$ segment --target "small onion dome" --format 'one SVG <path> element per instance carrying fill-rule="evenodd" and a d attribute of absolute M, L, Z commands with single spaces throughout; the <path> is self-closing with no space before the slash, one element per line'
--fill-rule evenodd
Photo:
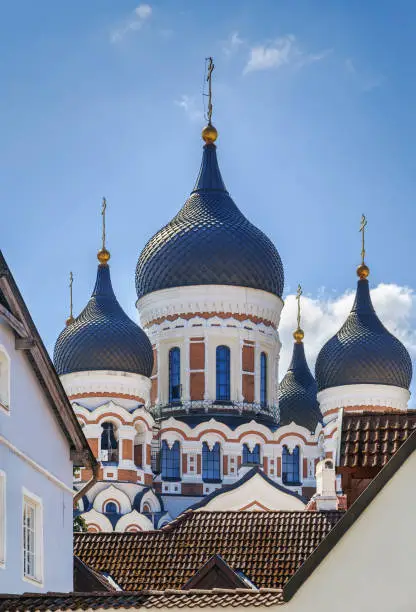
<path fill-rule="evenodd" d="M 122 309 L 115 296 L 111 282 L 109 266 L 105 263 L 99 263 L 98 268 L 96 282 L 91 298 L 87 305 L 78 317 L 59 334 L 54 351 L 54 365 L 59 375 L 83 371 L 104 370 L 128 372 L 139 374 L 150 377 L 153 365 L 153 355 L 150 341 L 144 331 L 129 318 Z"/>
<path fill-rule="evenodd" d="M 203 149 L 202 165 L 193 191 L 177 215 L 164 227 L 149 240 L 140 255 L 136 270 L 136 287 L 138 298 L 155 291 L 173 287 L 196 285 L 228 285 L 248 287 L 263 290 L 282 297 L 284 277 L 281 259 L 274 245 L 266 235 L 245 218 L 227 192 L 218 166 L 215 143 L 216 131 L 211 125 L 210 131 L 203 134 L 206 143 Z"/>
<path fill-rule="evenodd" d="M 412 363 L 409 355 L 404 345 L 386 329 L 377 316 L 371 301 L 368 281 L 364 273 L 358 281 L 355 301 L 352 309 L 341 329 L 324 345 L 319 354 L 316 362 L 315 373 L 319 391 L 332 387 L 356 384 L 371 384 L 390 385 L 402 388 L 408 389 L 412 378 Z"/>
<path fill-rule="evenodd" d="M 322 420 L 322 416 L 317 399 L 317 384 L 308 366 L 305 355 L 304 348 L 304 344 L 298 339 L 294 344 L 292 358 L 288 371 L 280 383 L 279 388 L 279 395 L 280 425 L 287 425 L 294 421 L 297 425 L 302 426 L 311 432 L 315 430 L 318 423 Z"/>

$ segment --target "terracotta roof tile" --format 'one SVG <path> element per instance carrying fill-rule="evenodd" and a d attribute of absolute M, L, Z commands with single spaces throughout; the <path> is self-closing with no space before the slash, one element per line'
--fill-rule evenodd
<path fill-rule="evenodd" d="M 343 414 L 340 456 L 340 466 L 354 468 L 362 467 L 377 468 L 382 468 L 416 428 L 416 410 L 399 413 L 395 412 L 375 413 L 366 412 L 359 414 Z"/>
<path fill-rule="evenodd" d="M 189 511 L 161 530 L 135 533 L 74 533 L 74 553 L 94 570 L 109 573 L 122 589 L 128 591 L 179 589 L 215 554 L 219 554 L 232 569 L 241 571 L 259 588 L 280 588 L 312 552 L 342 516 L 341 512 L 315 512 L 293 511 L 258 512 L 229 512 Z"/>
<path fill-rule="evenodd" d="M 116 593 L 60 593 L 9 595 L 0 595 L 0 612 L 31 612 L 79 610 L 156 608 L 161 609 L 180 607 L 198 608 L 229 607 L 267 606 L 284 604 L 281 589 L 260 589 L 259 591 L 243 589 L 213 589 L 211 590 L 187 590 L 145 591 L 133 593 L 120 592 Z"/>

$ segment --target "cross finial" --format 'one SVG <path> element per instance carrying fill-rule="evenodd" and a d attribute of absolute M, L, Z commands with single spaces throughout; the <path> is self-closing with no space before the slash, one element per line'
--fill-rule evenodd
<path fill-rule="evenodd" d="M 208 83 L 208 109 L 207 116 L 208 124 L 211 124 L 213 107 L 212 106 L 212 73 L 215 67 L 212 57 L 208 57 L 206 61 L 208 61 L 207 75 L 206 80 Z"/>
<path fill-rule="evenodd" d="M 367 220 L 364 214 L 362 214 L 360 229 L 359 231 L 362 233 L 362 248 L 361 252 L 362 264 L 363 266 L 365 262 L 365 229 L 367 225 Z"/>
<path fill-rule="evenodd" d="M 106 247 L 106 214 L 107 202 L 105 197 L 103 197 L 102 200 L 101 212 L 102 220 L 102 249 L 98 252 L 97 257 L 101 264 L 107 264 L 110 258 L 110 254 Z"/>
<path fill-rule="evenodd" d="M 296 299 L 298 303 L 297 314 L 297 323 L 298 329 L 300 328 L 301 314 L 301 308 L 300 303 L 303 292 L 300 284 L 299 283 L 297 290 Z"/>
<path fill-rule="evenodd" d="M 106 199 L 104 196 L 102 199 L 102 206 L 101 210 L 102 220 L 102 249 L 105 250 L 106 231 L 105 222 L 105 215 L 107 204 Z"/>
<path fill-rule="evenodd" d="M 69 280 L 70 300 L 70 314 L 66 322 L 67 326 L 74 322 L 73 311 L 73 275 L 72 270 L 69 275 Z"/>
<path fill-rule="evenodd" d="M 304 337 L 304 333 L 300 326 L 301 318 L 301 297 L 303 293 L 301 285 L 299 283 L 297 290 L 296 296 L 297 304 L 297 328 L 294 333 L 293 335 L 297 343 L 301 343 Z"/>

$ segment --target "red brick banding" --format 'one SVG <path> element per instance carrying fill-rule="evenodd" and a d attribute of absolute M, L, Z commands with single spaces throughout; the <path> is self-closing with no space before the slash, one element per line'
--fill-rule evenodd
<path fill-rule="evenodd" d="M 124 399 L 128 399 L 136 401 L 145 405 L 145 401 L 142 397 L 133 395 L 114 392 L 104 391 L 100 392 L 95 392 L 79 393 L 68 396 L 69 400 L 73 400 L 78 399 L 92 397 L 104 397 Z"/>
<path fill-rule="evenodd" d="M 242 321 L 248 320 L 255 324 L 260 324 L 262 323 L 275 329 L 276 329 L 276 325 L 269 320 L 249 314 L 245 314 L 228 312 L 194 312 L 192 313 L 183 313 L 172 315 L 163 316 L 152 320 L 143 327 L 147 328 L 153 325 L 158 325 L 162 324 L 166 321 L 172 322 L 178 319 L 182 319 L 189 320 L 196 317 L 207 319 L 217 317 L 223 319 L 233 318 L 241 322 Z"/>

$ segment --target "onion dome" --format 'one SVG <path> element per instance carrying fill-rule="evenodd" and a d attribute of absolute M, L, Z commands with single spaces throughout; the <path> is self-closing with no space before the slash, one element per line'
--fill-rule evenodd
<path fill-rule="evenodd" d="M 116 298 L 112 287 L 108 262 L 110 254 L 104 247 L 98 254 L 99 262 L 95 286 L 91 297 L 87 305 L 78 317 L 74 320 L 69 322 L 58 338 L 54 350 L 54 365 L 59 375 L 83 371 L 104 370 L 128 372 L 150 377 L 153 365 L 153 357 L 151 343 L 144 331 L 130 319 L 122 309 Z"/>
<path fill-rule="evenodd" d="M 319 391 L 332 387 L 357 384 L 372 384 L 389 385 L 409 389 L 412 375 L 412 363 L 409 355 L 404 345 L 387 330 L 377 316 L 371 301 L 368 279 L 369 268 L 364 263 L 356 270 L 359 277 L 354 305 L 341 329 L 324 345 L 319 354 L 316 362 L 315 373 Z"/>
<path fill-rule="evenodd" d="M 280 425 L 288 425 L 293 421 L 298 425 L 303 426 L 311 432 L 315 430 L 318 423 L 322 420 L 322 416 L 317 399 L 317 384 L 309 368 L 306 360 L 303 341 L 304 333 L 300 326 L 300 301 L 301 289 L 299 285 L 298 292 L 298 326 L 293 335 L 295 340 L 292 357 L 288 370 L 286 374 L 280 383 L 279 388 L 279 399 Z"/>
<path fill-rule="evenodd" d="M 201 167 L 194 189 L 182 208 L 173 219 L 150 239 L 141 253 L 136 267 L 136 287 L 138 298 L 155 291 L 173 287 L 196 285 L 228 285 L 248 287 L 266 291 L 282 297 L 284 282 L 284 274 L 280 256 L 270 239 L 244 216 L 231 198 L 225 187 L 218 165 L 215 141 L 218 132 L 209 123 L 202 133 L 205 143 Z"/>

